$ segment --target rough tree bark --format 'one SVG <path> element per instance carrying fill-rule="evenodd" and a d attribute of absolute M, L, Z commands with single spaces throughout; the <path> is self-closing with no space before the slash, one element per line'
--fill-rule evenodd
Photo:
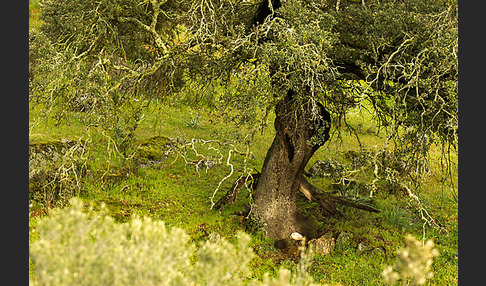
<path fill-rule="evenodd" d="M 289 237 L 292 232 L 299 232 L 309 239 L 316 236 L 314 225 L 311 219 L 305 217 L 297 208 L 296 201 L 305 167 L 309 160 L 322 144 L 329 139 L 330 115 L 322 104 L 314 102 L 302 102 L 294 96 L 293 91 L 289 91 L 286 97 L 275 106 L 276 116 L 274 127 L 276 131 L 274 140 L 267 154 L 253 195 L 254 203 L 252 210 L 252 218 L 262 223 L 267 236 L 274 239 L 284 239 Z M 324 127 L 325 138 L 312 145 L 311 140 Z"/>

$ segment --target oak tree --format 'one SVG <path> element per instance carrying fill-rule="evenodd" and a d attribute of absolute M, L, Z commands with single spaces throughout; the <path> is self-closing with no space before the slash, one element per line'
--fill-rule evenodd
<path fill-rule="evenodd" d="M 330 137 L 330 130 L 344 129 L 348 110 L 366 102 L 379 125 L 383 127 L 396 152 L 417 163 L 426 155 L 431 144 L 450 147 L 457 145 L 458 55 L 457 34 L 457 0 L 365 0 L 361 1 L 339 0 L 121 0 L 74 1 L 62 0 L 44 0 L 43 5 L 43 32 L 54 42 L 73 51 L 75 59 L 90 61 L 117 80 L 105 93 L 108 100 L 116 100 L 114 94 L 126 87 L 143 89 L 154 96 L 168 95 L 178 90 L 188 81 L 216 81 L 220 84 L 239 79 L 238 92 L 231 93 L 228 103 L 240 106 L 261 106 L 265 111 L 275 111 L 275 136 L 254 187 L 252 218 L 261 222 L 268 236 L 277 239 L 287 238 L 294 231 L 310 237 L 315 235 L 312 223 L 298 211 L 296 202 L 299 191 L 314 189 L 304 178 L 305 167 L 313 155 Z"/>

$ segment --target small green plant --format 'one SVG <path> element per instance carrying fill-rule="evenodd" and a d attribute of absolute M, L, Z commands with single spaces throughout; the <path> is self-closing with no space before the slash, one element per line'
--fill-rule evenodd
<path fill-rule="evenodd" d="M 381 215 L 383 216 L 384 220 L 395 226 L 397 226 L 406 229 L 410 229 L 413 225 L 413 220 L 409 212 L 408 212 L 404 209 L 397 206 L 392 206 L 390 207 L 384 208 Z"/>
<path fill-rule="evenodd" d="M 191 111 L 191 118 L 185 120 L 185 124 L 186 126 L 194 129 L 198 129 L 200 126 L 200 118 L 199 113 L 197 113 L 194 115 Z"/>
<path fill-rule="evenodd" d="M 458 191 L 454 189 L 451 189 L 450 192 L 451 196 L 450 197 L 450 201 L 456 206 L 458 206 L 458 202 L 459 200 L 458 195 Z"/>
<path fill-rule="evenodd" d="M 439 255 L 438 250 L 434 248 L 434 244 L 432 240 L 429 240 L 424 244 L 417 240 L 412 235 L 408 235 L 405 239 L 405 247 L 397 252 L 396 263 L 392 266 L 386 266 L 382 274 L 385 282 L 394 285 L 401 278 L 401 285 L 421 285 L 425 284 L 426 280 L 433 277 L 433 272 L 430 270 L 433 262 L 433 258 Z M 398 270 L 401 274 L 393 270 Z"/>

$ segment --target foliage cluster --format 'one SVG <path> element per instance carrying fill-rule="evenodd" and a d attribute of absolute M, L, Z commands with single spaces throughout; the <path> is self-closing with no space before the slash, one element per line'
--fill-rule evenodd
<path fill-rule="evenodd" d="M 29 130 L 35 129 L 40 122 L 49 122 L 56 127 L 81 124 L 83 128 L 82 132 L 77 134 L 85 154 L 89 154 L 89 161 L 94 157 L 98 160 L 105 157 L 115 158 L 123 164 L 130 164 L 134 154 L 133 145 L 134 133 L 144 116 L 143 110 L 147 109 L 149 103 L 136 94 L 127 85 L 119 87 L 115 93 L 110 90 L 117 82 L 114 74 L 109 73 L 96 61 L 79 60 L 76 56 L 76 48 L 71 46 L 66 48 L 60 48 L 58 44 L 49 39 L 45 33 L 33 28 L 29 33 L 29 99 L 31 111 L 37 116 L 31 119 Z M 105 145 L 102 156 L 96 152 L 90 153 L 94 145 Z"/>

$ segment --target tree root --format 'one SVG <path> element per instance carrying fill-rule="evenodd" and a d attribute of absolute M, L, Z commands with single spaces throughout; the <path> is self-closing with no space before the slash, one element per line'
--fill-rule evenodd
<path fill-rule="evenodd" d="M 340 211 L 336 208 L 334 203 L 338 203 L 344 205 L 355 208 L 365 210 L 372 212 L 379 212 L 379 210 L 369 205 L 361 204 L 351 201 L 342 197 L 332 195 L 323 191 L 315 186 L 311 184 L 302 176 L 300 184 L 300 190 L 309 200 L 318 202 L 324 210 L 328 213 L 332 215 L 338 214 L 343 215 Z"/>
<path fill-rule="evenodd" d="M 300 183 L 299 191 L 303 193 L 310 201 L 316 201 L 323 208 L 325 212 L 331 215 L 344 215 L 336 208 L 335 203 L 337 203 L 351 207 L 372 212 L 379 212 L 379 210 L 369 205 L 356 203 L 342 197 L 332 195 L 323 191 L 310 183 L 302 176 Z M 222 212 L 225 205 L 234 203 L 237 199 L 241 188 L 246 185 L 253 190 L 255 187 L 261 173 L 256 173 L 245 176 L 240 176 L 226 194 L 215 203 L 214 207 Z"/>

